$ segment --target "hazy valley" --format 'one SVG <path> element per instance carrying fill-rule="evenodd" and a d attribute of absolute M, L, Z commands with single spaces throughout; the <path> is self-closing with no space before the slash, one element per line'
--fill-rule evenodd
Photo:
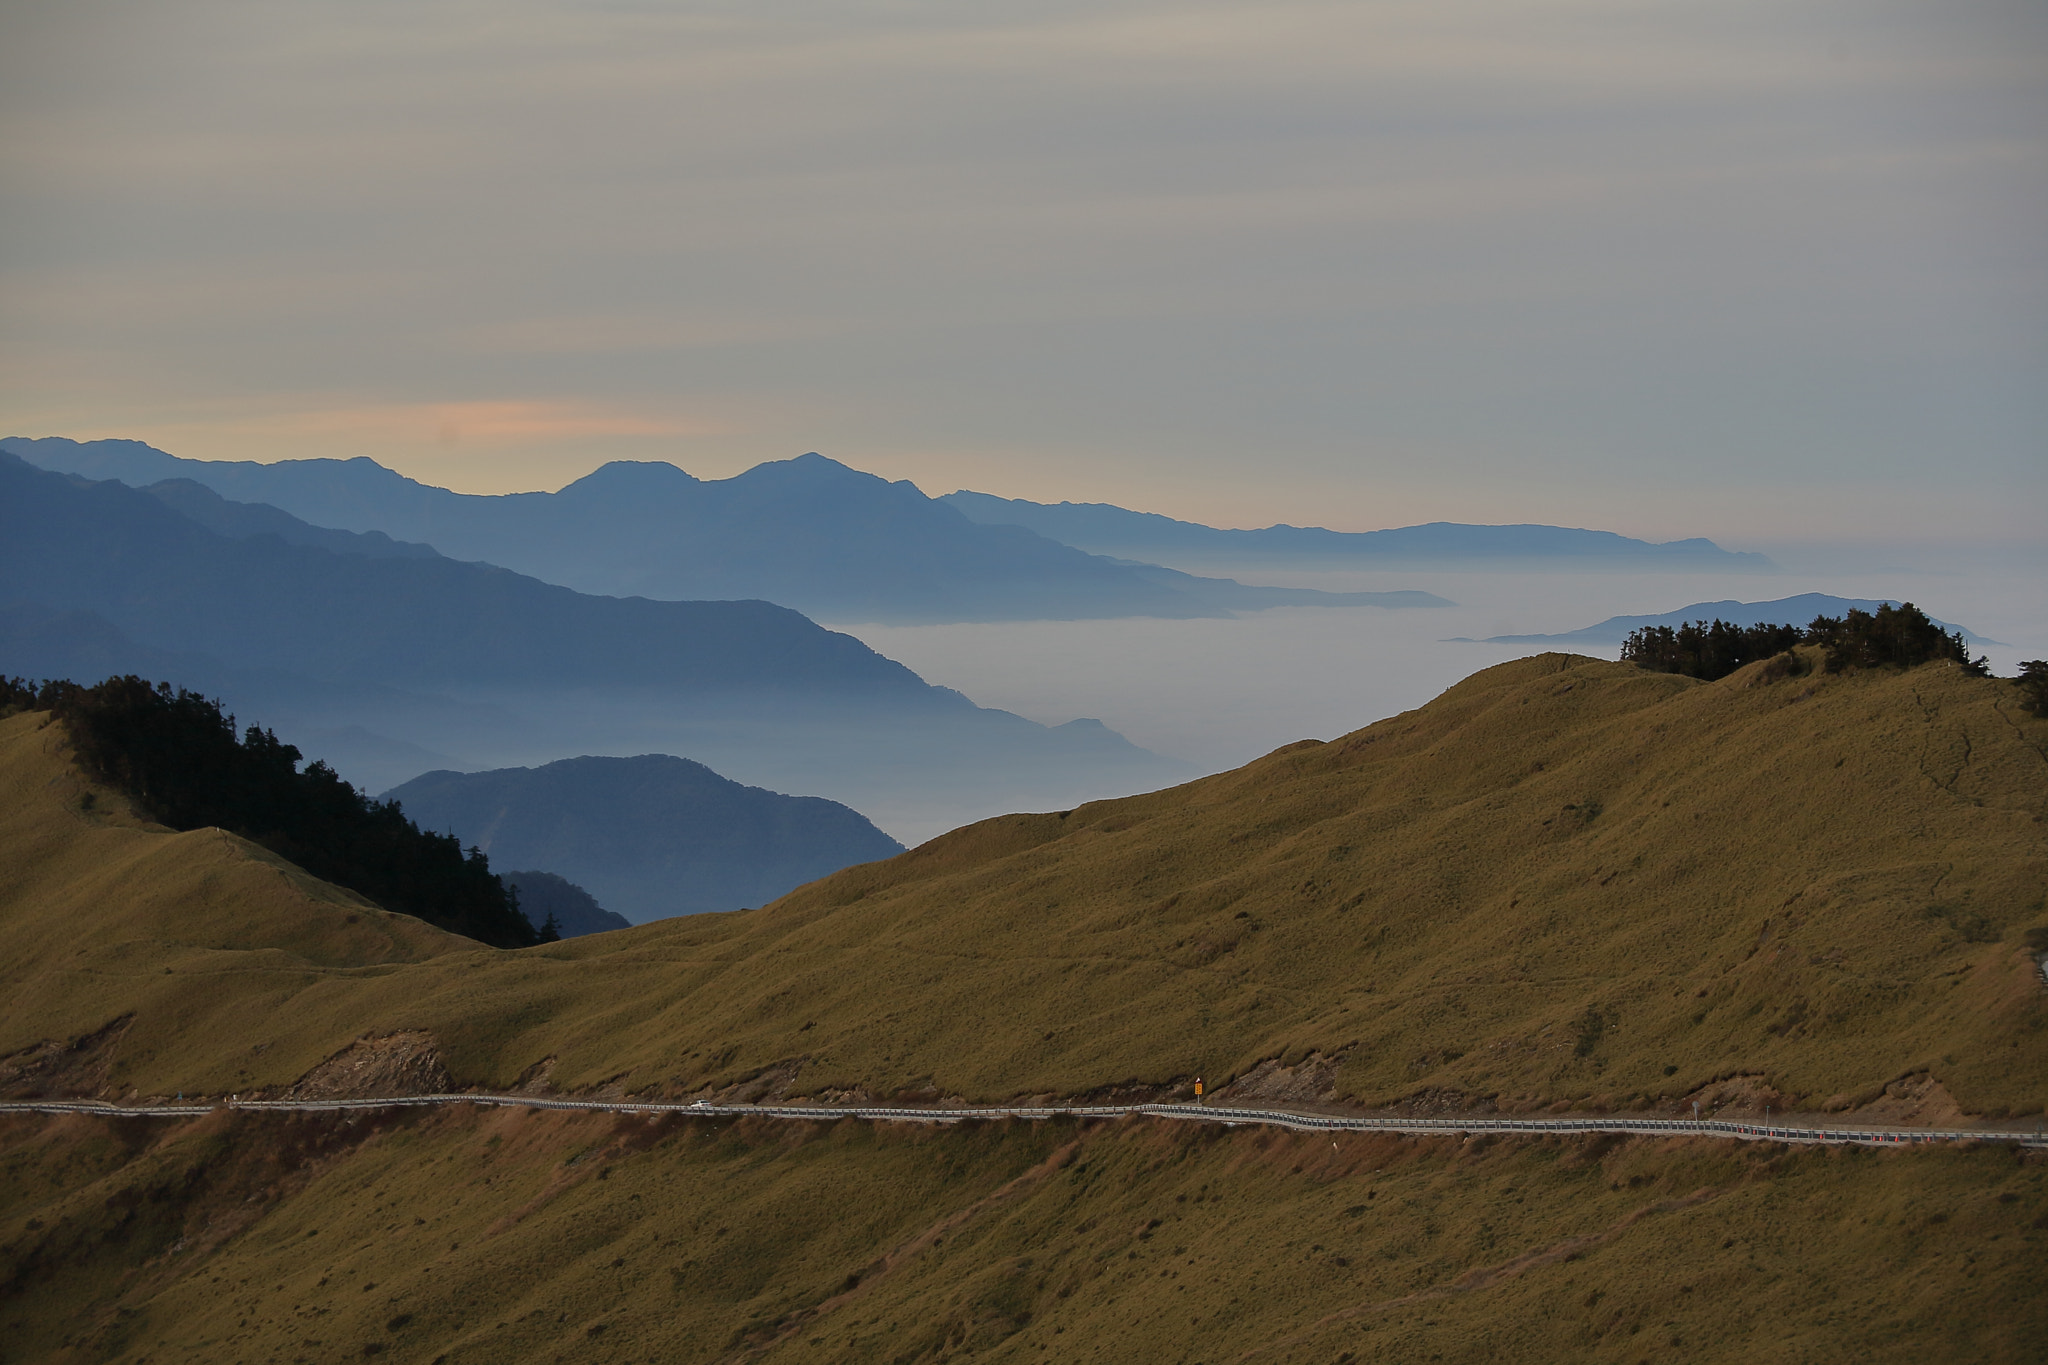
<path fill-rule="evenodd" d="M 956 823 L 960 811 L 985 812 L 1155 784 L 1190 772 L 1187 765 L 1143 751 L 1095 722 L 1048 727 L 979 706 L 789 609 L 757 601 L 669 602 L 581 594 L 487 565 L 413 554 L 339 552 L 304 526 L 290 543 L 272 535 L 221 535 L 150 495 L 115 482 L 80 483 L 0 455 L 0 477 L 6 480 L 4 568 L 14 600 L 0 605 L 9 670 L 48 678 L 142 671 L 219 695 L 249 718 L 283 729 L 309 753 L 375 790 L 439 767 L 528 765 L 581 754 L 665 752 L 706 762 L 726 776 L 782 791 L 829 796 L 921 833 Z"/>
<path fill-rule="evenodd" d="M 0 601 L 0 623 L 17 671 L 57 676 L 136 670 L 203 688 L 290 732 L 295 743 L 376 791 L 436 768 L 532 766 L 582 754 L 668 753 L 692 759 L 742 783 L 845 802 L 911 844 L 983 814 L 1066 805 L 1234 765 L 1302 736 L 1332 737 L 1365 719 L 1418 705 L 1479 667 L 1527 653 L 1528 644 L 1484 644 L 1487 637 L 1571 634 L 1606 616 L 1655 615 L 1693 602 L 1768 601 L 1816 591 L 1862 601 L 1884 591 L 1995 640 L 2038 640 L 2048 621 L 2026 583 L 1967 571 L 1914 569 L 1852 547 L 1790 546 L 1746 558 L 1687 540 L 1675 550 L 1588 532 L 1605 557 L 1592 569 L 1576 532 L 1511 527 L 1491 548 L 1469 535 L 1422 565 L 1398 555 L 1361 569 L 1354 551 L 1217 561 L 1179 532 L 1158 546 L 1164 568 L 1235 574 L 1262 586 L 1318 591 L 1325 605 L 1187 609 L 1094 584 L 1086 618 L 885 624 L 821 610 L 817 618 L 990 711 L 924 698 L 852 697 L 778 677 L 776 695 L 639 683 L 599 653 L 582 674 L 537 662 L 553 654 L 589 655 L 557 631 L 523 644 L 519 667 L 422 676 L 415 661 L 335 669 L 277 641 L 228 638 L 221 654 L 183 631 L 132 639 L 74 585 Z M 271 466 L 178 460 L 137 442 L 8 441 L 6 446 L 94 476 L 185 480 L 156 489 L 155 498 L 222 536 L 284 534 L 298 547 L 405 561 L 433 557 L 419 540 L 448 515 L 461 527 L 507 499 L 467 499 L 407 481 L 367 461 Z M 946 505 L 860 474 L 850 477 L 923 525 L 957 515 Z M 210 499 L 197 474 L 233 497 L 270 493 L 357 529 L 327 530 L 263 505 Z M 567 583 L 602 538 L 571 519 L 551 565 Z M 394 581 L 464 572 L 453 565 L 385 565 Z M 896 572 L 930 581 L 960 542 Z M 802 495 L 792 505 L 793 527 L 841 508 Z M 1343 603 L 1376 596 L 1443 604 L 1403 610 Z M 2011 673 L 2026 651 L 1988 646 L 1997 671 Z M 491 516 L 539 515 L 536 494 Z M 1571 648 L 1611 654 L 1615 641 L 1563 640 Z M 854 539 L 842 551 L 858 559 L 876 542 Z M 1043 560 L 1008 561 L 1029 580 Z M 779 505 L 771 495 L 746 515 L 766 517 Z"/>

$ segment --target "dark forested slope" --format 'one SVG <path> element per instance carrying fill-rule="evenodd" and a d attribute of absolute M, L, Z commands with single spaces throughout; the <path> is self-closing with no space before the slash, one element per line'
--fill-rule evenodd
<path fill-rule="evenodd" d="M 0 677 L 0 716 L 27 713 L 62 723 L 80 768 L 130 797 L 149 817 L 177 831 L 223 828 L 330 882 L 441 928 L 497 947 L 529 947 L 536 939 L 482 853 L 450 836 L 423 831 L 391 802 L 368 799 L 318 761 L 300 768 L 301 751 L 254 724 L 237 735 L 235 718 L 199 694 L 125 675 L 89 686 L 58 680 L 31 687 L 24 680 Z"/>

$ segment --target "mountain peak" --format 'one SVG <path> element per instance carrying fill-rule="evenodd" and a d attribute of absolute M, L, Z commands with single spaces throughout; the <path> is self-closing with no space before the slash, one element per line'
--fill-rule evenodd
<path fill-rule="evenodd" d="M 764 482 L 784 485 L 799 484 L 810 486 L 863 484 L 868 485 L 888 485 L 889 481 L 815 452 L 809 452 L 791 459 L 763 462 L 734 477 L 734 482 Z"/>
<path fill-rule="evenodd" d="M 698 484 L 702 481 L 668 461 L 638 461 L 616 460 L 604 464 L 559 490 L 561 494 L 598 492 L 615 493 L 665 492 L 681 486 Z"/>
<path fill-rule="evenodd" d="M 446 771 L 429 772 L 386 793 L 426 828 L 446 829 L 507 867 L 543 867 L 587 889 L 606 906 L 637 921 L 765 904 L 795 887 L 853 864 L 891 857 L 903 846 L 850 807 L 818 797 L 791 796 L 739 783 L 694 760 L 664 753 L 628 757 L 583 755 L 532 768 L 516 767 L 464 774 Z"/>

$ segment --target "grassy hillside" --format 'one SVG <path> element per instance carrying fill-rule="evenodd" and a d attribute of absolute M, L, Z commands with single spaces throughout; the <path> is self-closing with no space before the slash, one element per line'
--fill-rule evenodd
<path fill-rule="evenodd" d="M 23 713 L 0 723 L 0 821 L 6 855 L 0 857 L 0 922 L 9 949 L 0 962 L 8 1041 L 0 1046 L 0 1089 L 58 1093 L 122 1093 L 122 1079 L 108 1074 L 108 1064 L 159 1066 L 178 1077 L 208 1077 L 217 1091 L 254 1079 L 245 1062 L 271 1036 L 265 1013 L 323 983 L 369 979 L 476 944 L 322 882 L 249 841 L 213 828 L 177 833 L 139 818 L 125 796 L 87 780 L 68 762 L 64 730 L 45 713 Z M 177 1079 L 171 1089 L 202 1090 L 205 1082 Z M 226 972 L 232 988 L 216 990 Z"/>
<path fill-rule="evenodd" d="M 1709 685 L 1561 655 L 1484 672 L 1417 712 L 1153 796 L 983 823 L 748 912 L 646 926 L 517 952 L 487 949 L 366 905 L 224 834 L 148 827 L 69 765 L 62 730 L 31 714 L 0 722 L 0 1087 L 13 1093 L 350 1092 L 481 1084 L 652 1090 L 950 1092 L 975 1097 L 1172 1085 L 1198 1072 L 1258 1097 L 1436 1105 L 1847 1104 L 1932 1119 L 2041 1110 L 2048 997 L 2024 938 L 2043 924 L 2046 723 L 2018 712 L 2013 687 L 1946 669 L 1791 679 L 1759 667 Z M 362 1117 L 0 1118 L 0 1361 L 903 1361 L 952 1359 L 1219 1362 L 2040 1360 L 2048 1319 L 2037 1273 L 2048 1238 L 2048 1157 L 2009 1149 L 1807 1150 L 1700 1140 L 1410 1139 L 1203 1128 L 1160 1121 L 965 1125 L 954 1129 L 469 1110 Z"/>
<path fill-rule="evenodd" d="M 889 861 L 841 872 L 757 911 L 661 924 L 516 953 L 448 950 L 404 966 L 276 965 L 201 915 L 189 957 L 138 997 L 115 938 L 64 931 L 8 963 L 0 1053 L 91 1035 L 130 1014 L 137 1025 L 104 1046 L 109 1088 L 147 1093 L 285 1087 L 365 1033 L 406 1032 L 428 1038 L 457 1082 L 655 1091 L 942 1093 L 982 1099 L 1243 1078 L 1253 1093 L 1500 1106 L 1665 1104 L 1735 1076 L 1759 1102 L 1837 1108 L 1872 1101 L 1889 1085 L 1945 1088 L 1968 1113 L 2038 1113 L 2048 1092 L 2048 998 L 2022 935 L 2048 922 L 2048 724 L 2018 711 L 2011 685 L 1945 668 L 1774 679 L 1763 665 L 1711 684 L 1550 654 L 1481 672 L 1428 705 L 1333 742 L 1293 745 L 1243 769 L 1147 796 L 972 825 Z M 0 726 L 7 762 L 58 772 L 62 758 L 14 721 Z M 10 895 L 9 919 L 41 913 Z"/>
<path fill-rule="evenodd" d="M 2004 1151 L 1810 1151 L 1706 1142 L 1427 1141 L 1224 1131 L 1158 1122 L 973 1126 L 948 1131 L 466 1111 L 374 1124 L 219 1117 L 163 1128 L 77 1119 L 0 1121 L 0 1359 L 45 1361 L 509 1362 L 983 1360 L 1141 1362 L 1843 1361 L 2038 1361 L 2048 1316 L 2037 1273 L 2048 1244 L 2048 1161 Z"/>
<path fill-rule="evenodd" d="M 1680 1094 L 1716 1076 L 1755 1071 L 1812 1102 L 1850 1102 L 1919 1067 L 1932 1070 L 1975 1110 L 2037 1111 L 2048 1094 L 2048 1001 L 2020 935 L 2048 921 L 2047 728 L 2016 710 L 2010 685 L 1969 679 L 1952 669 L 1769 681 L 1761 669 L 1705 686 L 1569 656 L 1544 656 L 1480 673 L 1426 707 L 1328 744 L 1298 744 L 1236 772 L 1147 797 L 980 824 L 893 860 L 816 883 L 768 909 L 744 941 L 764 945 L 749 974 L 725 972 L 721 1015 L 760 1018 L 736 1064 L 807 1052 L 813 1085 L 932 1075 L 940 1088 L 974 1094 L 1242 1074 L 1262 1059 L 1341 1054 L 1336 1093 L 1377 1104 L 1433 1087 L 1527 1104 Z M 815 1043 L 775 1030 L 797 1012 L 819 1021 Z M 890 1001 L 889 1015 L 860 1017 L 861 998 Z"/>

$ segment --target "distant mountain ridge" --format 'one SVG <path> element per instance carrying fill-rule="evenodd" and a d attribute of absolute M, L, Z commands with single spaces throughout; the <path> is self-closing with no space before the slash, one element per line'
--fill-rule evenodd
<path fill-rule="evenodd" d="M 649 685 L 694 691 L 852 689 L 927 701 L 932 689 L 909 670 L 846 635 L 825 631 L 793 610 L 762 601 L 656 601 L 585 595 L 493 566 L 435 557 L 368 558 L 268 538 L 224 538 L 144 493 L 110 481 L 79 485 L 0 453 L 0 487 L 6 493 L 0 563 L 13 595 L 50 606 L 97 612 L 137 639 L 163 647 L 201 650 L 241 663 L 285 659 L 321 677 L 435 688 L 458 684 Z"/>
<path fill-rule="evenodd" d="M 536 870 L 500 873 L 501 879 L 516 892 L 522 912 L 538 932 L 552 918 L 558 937 L 568 938 L 632 927 L 631 922 L 623 916 L 605 908 L 583 888 L 554 873 Z"/>
<path fill-rule="evenodd" d="M 1881 605 L 1900 606 L 1900 599 L 1849 599 L 1818 593 L 1808 593 L 1766 602 L 1747 603 L 1731 600 L 1695 603 L 1671 612 L 1637 616 L 1617 616 L 1575 631 L 1553 634 L 1502 635 L 1475 642 L 1479 643 L 1536 644 L 1619 644 L 1637 629 L 1661 626 L 1677 627 L 1690 622 L 1710 622 L 1717 619 L 1741 627 L 1770 624 L 1808 625 L 1817 615 L 1840 616 L 1852 609 L 1873 612 Z M 1971 643 L 1998 646 L 2003 642 L 1988 640 L 1950 622 L 1936 621 L 1943 629 L 1959 631 Z"/>
<path fill-rule="evenodd" d="M 410 733 L 424 740 L 455 727 L 488 728 L 494 721 L 489 710 L 425 692 L 379 685 L 318 679 L 289 667 L 261 663 L 235 664 L 198 651 L 141 644 L 97 612 L 0 600 L 0 671 L 37 678 L 100 678 L 125 673 L 169 680 L 211 696 L 225 698 L 244 717 L 285 729 L 293 742 L 360 784 L 376 790 L 416 773 L 457 761 L 448 752 L 396 736 Z"/>
<path fill-rule="evenodd" d="M 136 441 L 77 442 L 55 437 L 0 439 L 0 448 L 47 469 L 147 487 L 173 478 L 197 482 L 228 499 L 269 505 L 312 524 L 429 545 L 448 557 L 495 564 L 585 593 L 676 600 L 761 599 L 833 621 L 911 622 L 1221 616 L 1273 606 L 1449 606 L 1427 592 L 1347 593 L 1254 586 L 1091 554 L 1017 526 L 981 524 L 905 481 L 890 482 L 816 455 L 765 463 L 727 480 L 701 480 L 661 462 L 612 462 L 554 493 L 470 495 L 418 483 L 365 458 L 267 463 L 187 461 Z"/>
<path fill-rule="evenodd" d="M 749 783 L 840 798 L 922 837 L 1003 803 L 1060 806 L 1105 790 L 1130 790 L 1191 775 L 1189 766 L 1148 753 L 1095 722 L 1048 727 L 974 703 L 792 610 L 762 601 L 669 602 L 587 595 L 489 565 L 394 551 L 384 542 L 357 542 L 377 555 L 288 542 L 272 528 L 243 539 L 214 532 L 147 491 L 38 469 L 0 452 L 0 672 L 88 679 L 131 670 L 204 690 L 374 790 L 436 767 L 499 767 L 583 754 L 683 751 Z"/>
<path fill-rule="evenodd" d="M 1310 563 L 1446 565 L 1460 563 L 1540 562 L 1566 566 L 1769 569 L 1772 561 L 1760 554 L 1728 551 L 1703 537 L 1657 544 L 1600 531 L 1531 524 L 1481 525 L 1443 522 L 1358 533 L 1280 524 L 1259 529 L 1218 528 L 1100 503 L 1040 503 L 963 490 L 939 498 L 979 523 L 1021 526 L 1060 542 L 1098 554 L 1170 562 L 1181 560 L 1228 564 L 1304 565 Z"/>
<path fill-rule="evenodd" d="M 189 479 L 174 477 L 141 488 L 182 515 L 217 533 L 237 540 L 272 534 L 287 543 L 373 558 L 440 558 L 439 552 L 429 545 L 397 541 L 379 531 L 353 532 L 315 526 L 270 505 L 231 501 L 205 485 Z"/>
<path fill-rule="evenodd" d="M 425 829 L 453 833 L 503 866 L 543 867 L 589 889 L 605 906 L 641 923 L 671 916 L 763 905 L 788 891 L 847 866 L 894 856 L 904 848 L 854 809 L 819 797 L 789 796 L 729 780 L 700 763 L 666 754 L 631 757 L 577 757 L 537 767 L 471 773 L 429 772 L 383 794 Z"/>

